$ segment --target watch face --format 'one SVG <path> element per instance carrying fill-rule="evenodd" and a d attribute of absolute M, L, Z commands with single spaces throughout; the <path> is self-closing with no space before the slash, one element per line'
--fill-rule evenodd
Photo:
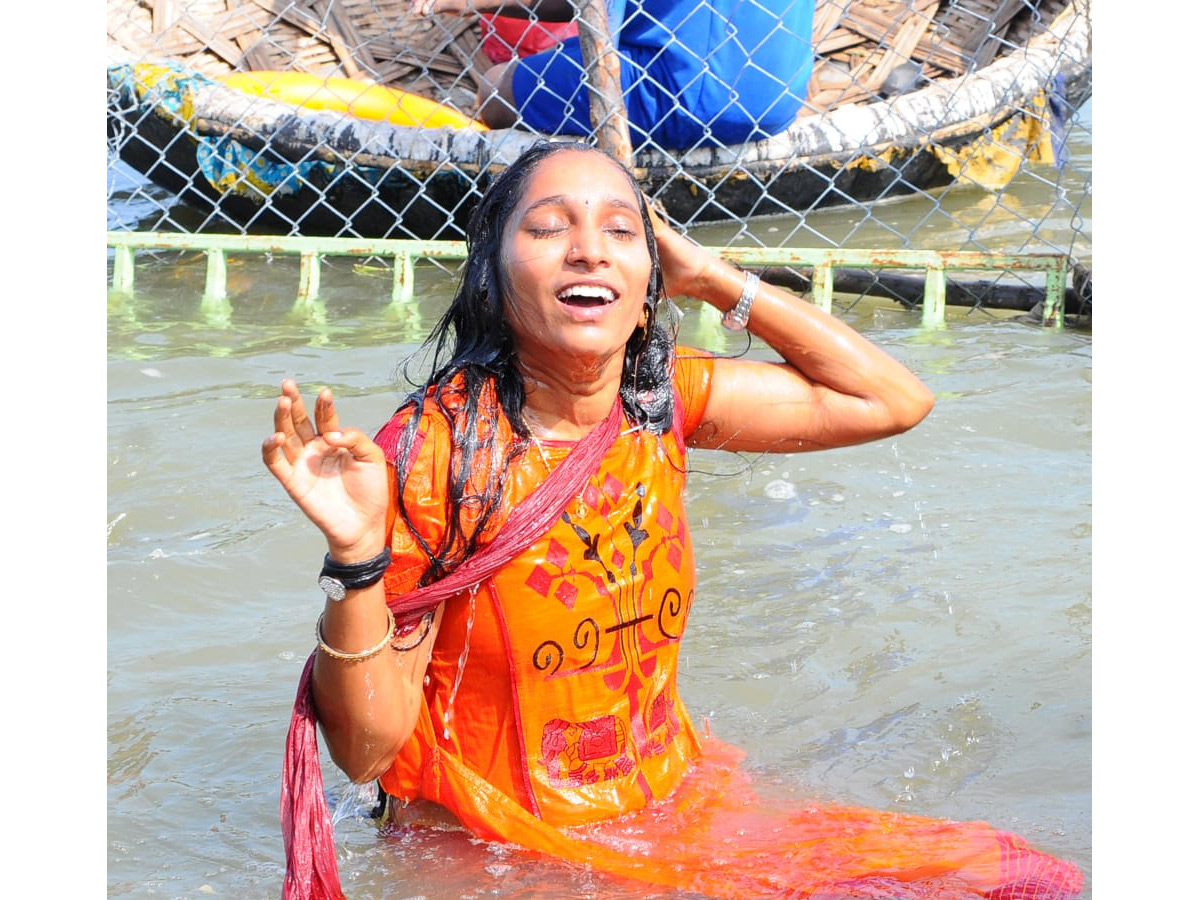
<path fill-rule="evenodd" d="M 344 584 L 339 580 L 331 576 L 324 575 L 319 577 L 318 584 L 328 598 L 337 601 L 343 600 L 346 595 L 346 589 Z"/>

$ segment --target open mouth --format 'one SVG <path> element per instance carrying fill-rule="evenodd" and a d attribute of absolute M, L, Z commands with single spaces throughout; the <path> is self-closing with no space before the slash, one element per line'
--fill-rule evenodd
<path fill-rule="evenodd" d="M 561 302 L 571 306 L 588 307 L 602 306 L 615 302 L 616 298 L 615 292 L 609 288 L 599 285 L 573 285 L 557 293 L 557 299 Z"/>

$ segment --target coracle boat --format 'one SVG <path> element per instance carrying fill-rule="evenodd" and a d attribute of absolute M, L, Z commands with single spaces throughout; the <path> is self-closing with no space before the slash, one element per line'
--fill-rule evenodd
<path fill-rule="evenodd" d="M 471 18 L 413 16 L 403 0 L 109 0 L 108 137 L 111 153 L 206 217 L 205 229 L 322 235 L 457 239 L 486 181 L 542 135 L 516 129 L 487 130 L 473 121 L 480 31 Z M 630 160 L 643 187 L 678 223 L 720 221 L 883 199 L 967 179 L 998 189 L 1026 161 L 1052 161 L 1063 123 L 1091 96 L 1091 0 L 817 0 L 813 37 L 815 63 L 805 107 L 787 131 L 751 144 L 677 149 L 645 145 Z"/>

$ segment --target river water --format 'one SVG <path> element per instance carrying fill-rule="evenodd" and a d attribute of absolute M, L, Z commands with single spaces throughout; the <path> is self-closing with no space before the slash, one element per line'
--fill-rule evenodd
<path fill-rule="evenodd" d="M 951 310 L 945 330 L 922 330 L 919 313 L 864 300 L 838 313 L 913 368 L 938 396 L 934 413 L 913 432 L 875 444 L 814 454 L 758 457 L 694 452 L 688 499 L 701 583 L 681 656 L 681 693 L 697 721 L 743 749 L 757 776 L 827 802 L 990 822 L 1082 867 L 1092 893 L 1092 342 L 1088 332 L 1046 330 L 1011 316 Z M 109 898 L 276 898 L 284 869 L 277 803 L 283 744 L 296 684 L 323 600 L 315 584 L 323 542 L 263 468 L 259 455 L 280 380 L 292 375 L 310 396 L 320 384 L 334 387 L 344 420 L 370 430 L 386 419 L 405 390 L 396 371 L 449 300 L 453 279 L 433 267 L 419 269 L 417 300 L 404 308 L 391 305 L 389 272 L 346 260 L 327 261 L 317 306 L 296 308 L 298 265 L 287 258 L 230 258 L 228 304 L 203 303 L 204 256 L 174 253 L 155 262 L 140 256 L 134 295 L 109 295 L 107 373 L 107 873 Z M 383 838 L 360 813 L 344 778 L 326 761 L 326 785 L 333 799 L 345 793 L 336 829 L 342 879 L 353 900 L 376 898 L 679 898 L 531 859 L 446 829 Z M 745 349 L 714 326 L 713 316 L 685 303 L 681 340 L 728 353 Z M 916 220 L 901 204 L 889 204 L 879 221 Z M 987 198 L 948 192 L 965 210 Z"/>
<path fill-rule="evenodd" d="M 855 325 L 910 365 L 935 391 L 939 403 L 927 421 L 908 435 L 866 446 L 808 455 L 747 458 L 696 452 L 689 491 L 701 586 L 683 651 L 681 691 L 695 716 L 707 716 L 716 735 L 747 748 L 749 765 L 825 800 L 958 818 L 983 818 L 1089 869 L 1091 840 L 1091 345 L 1089 336 L 1001 320 L 952 319 L 944 332 L 922 332 L 916 314 L 861 306 Z M 204 263 L 197 260 L 152 277 L 130 308 L 110 310 L 108 393 L 108 896 L 274 898 L 281 879 L 282 850 L 277 817 L 279 774 L 288 713 L 322 599 L 313 582 L 323 548 L 315 531 L 289 503 L 258 460 L 279 380 L 291 374 L 307 389 L 329 383 L 342 400 L 343 419 L 372 429 L 397 405 L 396 364 L 447 297 L 447 287 L 423 289 L 416 309 L 393 313 L 385 299 L 372 301 L 331 286 L 325 324 L 294 320 L 282 298 L 236 302 L 232 324 L 215 328 L 197 312 Z M 641 897 L 598 880 L 556 887 L 552 872 L 462 839 L 381 841 L 369 823 L 351 816 L 337 827 L 344 876 L 355 897 Z M 702 317 L 689 309 L 681 339 L 702 343 Z M 249 284 L 264 285 L 271 274 L 247 268 Z M 345 781 L 327 767 L 331 791 Z"/>

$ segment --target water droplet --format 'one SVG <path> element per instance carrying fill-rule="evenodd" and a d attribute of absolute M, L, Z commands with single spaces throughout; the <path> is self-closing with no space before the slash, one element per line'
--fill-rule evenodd
<path fill-rule="evenodd" d="M 794 499 L 797 495 L 796 486 L 791 482 L 780 479 L 776 479 L 771 481 L 765 485 L 764 490 L 765 496 L 771 499 L 780 500 Z"/>

